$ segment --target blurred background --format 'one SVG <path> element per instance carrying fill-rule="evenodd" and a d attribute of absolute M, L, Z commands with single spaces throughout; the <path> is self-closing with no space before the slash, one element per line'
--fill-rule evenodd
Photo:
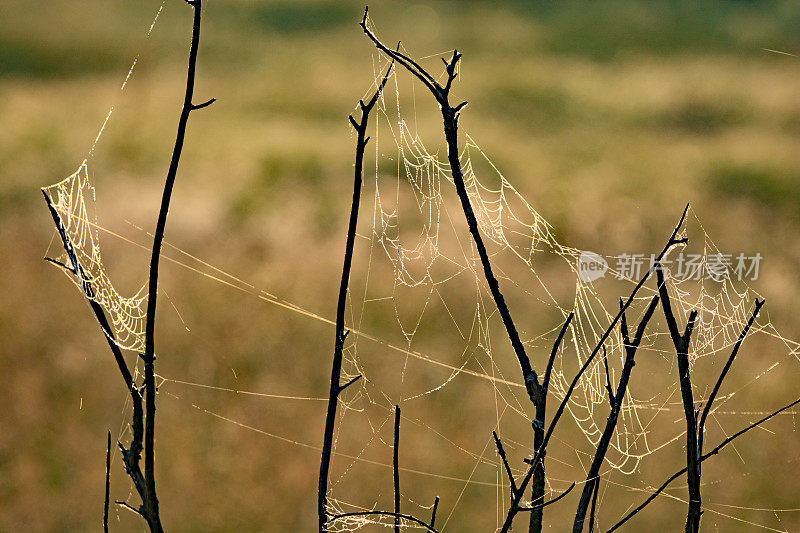
<path fill-rule="evenodd" d="M 470 103 L 460 122 L 504 175 L 551 225 L 560 243 L 609 255 L 658 251 L 686 201 L 721 251 L 763 255 L 759 278 L 749 284 L 767 299 L 768 320 L 787 338 L 800 339 L 797 296 L 800 285 L 800 59 L 800 11 L 796 2 L 702 1 L 657 2 L 371 2 L 370 14 L 385 43 L 400 41 L 436 73 L 453 47 L 464 53 L 456 94 Z M 145 35 L 161 2 L 3 0 L 0 10 L 0 239 L 5 258 L 0 311 L 0 531 L 87 531 L 101 528 L 106 430 L 126 440 L 126 392 L 103 340 L 76 288 L 42 256 L 59 248 L 39 189 L 72 174 L 87 155 L 111 105 L 115 110 L 89 164 L 100 225 L 126 238 L 102 237 L 105 264 L 123 294 L 132 294 L 144 283 L 148 253 L 127 241 L 147 245 L 154 223 L 183 93 L 192 11 L 180 0 L 167 0 L 149 39 Z M 352 186 L 353 139 L 347 119 L 382 64 L 358 26 L 364 6 L 354 1 L 209 1 L 205 2 L 195 100 L 217 97 L 215 105 L 192 115 L 167 228 L 167 241 L 199 259 L 313 313 L 333 318 Z M 326 397 L 334 328 L 164 261 L 157 338 L 160 374 L 166 378 L 159 394 L 157 468 L 163 520 L 168 531 L 309 531 L 316 525 L 316 484 L 325 404 L 321 401 L 262 397 L 181 384 L 188 383 L 303 398 Z M 488 440 L 496 405 L 484 385 L 460 377 L 418 410 L 432 427 L 404 422 L 402 463 L 409 469 L 484 482 L 483 486 L 404 472 L 404 494 L 425 506 L 438 494 L 449 531 L 485 531 L 495 527 L 499 510 L 496 467 L 473 471 L 475 454 L 496 461 Z M 749 435 L 703 468 L 706 531 L 800 530 L 798 438 L 793 414 Z M 747 344 L 729 380 L 731 417 L 719 424 L 710 443 L 797 396 L 798 364 L 783 341 L 767 338 Z M 607 527 L 643 497 L 630 487 L 654 486 L 683 465 L 680 441 L 603 495 L 599 524 Z M 360 464 L 347 476 L 348 461 L 334 464 L 334 496 L 366 507 L 391 505 L 390 470 Z M 557 327 L 560 316 L 526 299 L 524 284 L 506 290 L 530 337 Z M 684 524 L 684 504 L 665 497 L 631 525 L 640 531 L 678 530 Z M 443 154 L 436 106 L 420 86 L 409 95 L 426 146 Z M 370 374 L 393 403 L 396 376 L 407 371 L 406 386 L 413 386 L 417 367 L 377 353 Z M 339 445 L 344 453 L 356 454 L 369 435 L 387 439 L 370 459 L 389 462 L 390 426 L 377 430 L 358 417 Z M 551 474 L 561 480 L 581 479 L 585 455 L 577 449 L 555 453 Z M 112 468 L 112 498 L 139 504 L 116 454 Z M 450 349 L 434 317 L 421 342 L 437 357 Z M 117 507 L 111 511 L 113 531 L 143 531 L 143 521 Z M 558 531 L 575 506 L 568 502 L 546 510 L 549 530 Z M 397 334 L 394 317 L 377 315 L 367 325 L 383 339 Z M 513 356 L 499 333 L 493 342 L 510 378 L 518 376 Z M 368 247 L 359 245 L 353 283 L 363 287 Z M 705 393 L 720 367 L 712 364 L 695 381 Z M 574 287 L 554 280 L 557 295 L 568 309 Z M 372 199 L 366 192 L 363 232 L 370 233 Z M 212 270 L 170 249 L 165 252 L 206 273 Z M 135 56 L 137 65 L 124 93 L 118 90 Z M 528 428 L 516 421 L 518 441 L 527 442 Z M 529 452 L 511 443 L 516 464 Z M 603 296 L 612 308 L 619 293 L 610 288 Z M 677 410 L 665 419 L 678 428 L 682 422 Z M 581 436 L 565 427 L 563 440 Z M 681 480 L 671 494 L 684 498 Z M 782 367 L 763 373 L 780 356 Z M 543 275 L 560 271 L 543 263 Z M 362 343 L 360 358 L 372 357 Z"/>

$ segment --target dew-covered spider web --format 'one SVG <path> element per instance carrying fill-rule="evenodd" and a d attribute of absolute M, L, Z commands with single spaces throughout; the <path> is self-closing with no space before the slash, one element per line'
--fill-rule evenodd
<path fill-rule="evenodd" d="M 483 270 L 457 200 L 445 150 L 432 113 L 422 117 L 422 108 L 436 110 L 434 101 L 405 72 L 395 70 L 373 114 L 354 267 L 350 285 L 343 382 L 362 376 L 341 397 L 329 494 L 331 514 L 389 510 L 391 483 L 372 489 L 374 466 L 386 475 L 391 461 L 393 407 L 403 408 L 401 448 L 409 463 L 403 464 L 402 511 L 426 519 L 432 511 L 432 494 L 423 488 L 426 482 L 450 484 L 450 492 L 442 498 L 436 527 L 444 531 L 456 514 L 485 514 L 501 525 L 509 497 L 508 481 L 493 448 L 492 429 L 504 438 L 517 477 L 525 473 L 524 458 L 532 456 L 531 427 L 534 412 L 522 385 L 520 370 L 486 283 Z M 603 276 L 589 281 L 580 272 L 583 251 L 562 243 L 533 196 L 527 198 L 505 177 L 462 124 L 460 157 L 471 204 L 497 276 L 533 365 L 540 374 L 557 333 L 570 311 L 576 313 L 553 366 L 548 404 L 552 411 L 562 399 L 577 369 L 584 363 L 618 309 L 617 297 L 625 297 L 649 267 L 651 249 L 613 255 L 593 251 L 608 267 Z M 693 367 L 716 369 L 695 382 L 696 401 L 706 400 L 716 376 L 747 321 L 758 295 L 738 273 L 735 256 L 720 266 L 721 251 L 705 231 L 697 214 L 691 209 L 680 235 L 688 237 L 688 246 L 674 248 L 665 259 L 670 293 L 679 323 L 685 324 L 691 310 L 699 310 L 690 356 Z M 668 449 L 681 448 L 685 430 L 673 348 L 658 309 L 637 354 L 637 364 L 601 476 L 611 485 L 628 489 L 632 505 L 653 487 L 634 478 L 648 458 Z M 136 352 L 143 349 L 145 287 L 125 297 L 115 289 L 101 255 L 101 237 L 120 239 L 147 252 L 146 232 L 132 225 L 130 236 L 109 231 L 95 218 L 90 158 L 74 174 L 46 188 L 79 264 L 94 291 L 84 295 L 103 306 L 119 347 Z M 572 397 L 548 454 L 548 500 L 577 481 L 579 489 L 608 415 L 606 364 L 612 385 L 616 385 L 624 357 L 621 334 L 617 328 L 605 344 L 607 358 L 596 357 Z M 331 317 L 314 310 L 331 308 L 314 301 L 288 301 L 274 288 L 246 280 L 167 241 L 163 257 L 174 266 L 283 309 L 291 320 L 312 320 L 333 324 Z M 763 310 L 748 337 L 762 338 L 774 350 L 763 365 L 737 388 L 723 391 L 711 412 L 723 435 L 736 430 L 762 412 L 735 410 L 727 403 L 738 393 L 754 393 L 760 380 L 798 363 L 800 345 L 780 335 Z M 325 408 L 324 388 L 313 396 L 261 390 L 245 391 L 177 376 L 160 375 L 160 396 L 180 401 L 186 387 L 284 401 L 308 401 Z M 178 408 L 194 408 L 215 419 L 293 447 L 319 451 L 319 443 L 296 439 L 291 428 L 257 425 L 212 407 L 177 402 Z M 331 530 L 350 531 L 370 526 L 394 527 L 393 517 L 375 514 L 346 517 L 332 522 Z M 627 315 L 634 330 L 656 288 L 653 279 L 646 283 Z M 704 502 L 706 512 L 737 522 L 734 506 Z M 489 509 L 474 507 L 473 491 L 494 495 Z M 426 461 L 419 443 L 453 462 Z M 369 94 L 375 89 L 385 66 L 376 59 L 375 80 Z M 412 521 L 401 520 L 403 530 L 421 527 Z M 798 509 L 765 509 L 765 513 L 794 512 Z M 319 372 L 326 375 L 330 359 L 326 356 Z M 777 531 L 774 527 L 744 520 L 750 525 Z M 70 258 L 64 253 L 58 260 L 70 267 Z M 666 497 L 680 499 L 685 495 L 679 491 Z M 664 242 L 673 228 L 663 227 Z M 691 270 L 684 256 L 692 252 Z M 66 273 L 81 288 L 81 280 Z M 675 222 L 682 206 L 675 206 Z"/>

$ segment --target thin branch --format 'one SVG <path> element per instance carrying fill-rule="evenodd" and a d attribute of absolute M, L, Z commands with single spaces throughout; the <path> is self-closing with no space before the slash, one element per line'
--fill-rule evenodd
<path fill-rule="evenodd" d="M 567 317 L 553 345 L 546 367 L 541 385 L 545 394 L 548 392 L 552 369 L 553 367 L 556 355 L 561 345 L 567 330 L 574 316 L 574 312 L 570 312 Z"/>
<path fill-rule="evenodd" d="M 594 529 L 596 510 L 597 497 L 599 492 L 600 482 L 599 477 L 598 480 L 594 485 L 594 488 L 591 505 L 590 516 L 589 533 L 593 533 Z"/>
<path fill-rule="evenodd" d="M 436 515 L 440 499 L 438 495 L 436 495 L 432 510 L 430 524 L 430 528 L 433 529 L 435 525 L 435 523 Z"/>
<path fill-rule="evenodd" d="M 363 376 L 360 374 L 351 379 L 339 388 L 339 393 L 343 392 L 343 391 L 351 385 L 358 381 Z"/>
<path fill-rule="evenodd" d="M 342 274 L 338 294 L 333 359 L 332 363 L 328 404 L 324 432 L 318 484 L 318 524 L 320 533 L 327 532 L 328 515 L 327 504 L 328 479 L 333 445 L 333 439 L 339 394 L 359 379 L 360 375 L 341 386 L 341 374 L 344 342 L 349 332 L 345 328 L 345 318 L 346 302 L 356 234 L 363 176 L 363 165 L 365 148 L 368 141 L 366 131 L 370 113 L 384 88 L 393 67 L 392 62 L 372 97 L 365 103 L 360 101 L 361 121 L 356 121 L 352 116 L 348 117 L 357 133 L 353 192 Z"/>
<path fill-rule="evenodd" d="M 400 513 L 400 497 L 399 474 L 399 439 L 400 417 L 400 410 L 399 405 L 395 405 L 394 433 L 393 446 L 393 473 L 394 495 L 394 514 L 395 512 L 394 527 L 395 533 L 400 533 L 400 521 L 399 517 Z"/>
<path fill-rule="evenodd" d="M 654 313 L 660 297 L 656 295 L 651 300 L 637 329 L 636 335 L 633 341 L 629 339 L 625 314 L 622 315 L 622 326 L 626 356 L 617 387 L 617 393 L 611 397 L 611 409 L 604 429 L 595 452 L 578 505 L 573 526 L 573 533 L 580 533 L 583 529 L 584 523 L 592 495 L 599 483 L 599 471 L 605 459 L 606 454 L 617 425 L 619 415 L 632 371 L 635 364 L 635 356 L 647 325 Z"/>
<path fill-rule="evenodd" d="M 529 511 L 534 511 L 538 508 L 543 508 L 547 506 L 551 505 L 557 502 L 568 495 L 572 491 L 577 484 L 573 481 L 572 484 L 562 493 L 558 496 L 546 502 L 536 505 L 529 507 L 519 507 L 518 511 L 522 512 Z"/>
<path fill-rule="evenodd" d="M 686 455 L 687 467 L 688 505 L 686 525 L 686 533 L 697 533 L 699 529 L 700 518 L 702 514 L 701 478 L 701 471 L 699 458 L 697 414 L 695 410 L 688 353 L 692 333 L 697 316 L 696 309 L 691 312 L 683 335 L 679 334 L 676 320 L 671 305 L 669 293 L 664 277 L 663 270 L 660 266 L 656 269 L 658 291 L 661 296 L 662 306 L 676 352 L 680 387 L 686 424 Z"/>
<path fill-rule="evenodd" d="M 361 516 L 371 516 L 375 515 L 396 517 L 394 518 L 408 520 L 422 527 L 428 531 L 434 533 L 438 533 L 437 530 L 427 523 L 411 515 L 386 511 L 363 511 L 359 512 L 352 512 L 332 515 L 329 520 L 330 522 L 343 518 Z"/>
<path fill-rule="evenodd" d="M 57 230 L 61 238 L 63 247 L 73 267 L 49 258 L 44 258 L 76 275 L 78 284 L 96 319 L 108 343 L 127 388 L 131 389 L 133 385 L 133 378 L 121 351 L 115 339 L 113 331 L 103 308 L 94 298 L 94 291 L 89 276 L 85 273 L 78 260 L 77 255 L 69 238 L 62 220 L 46 191 L 42 190 L 44 198 L 55 224 Z"/>
<path fill-rule="evenodd" d="M 134 513 L 144 518 L 144 516 L 143 512 L 139 509 L 137 509 L 132 506 L 126 502 L 124 501 L 119 500 L 115 500 L 115 502 L 114 503 L 124 508 L 129 510 Z"/>
<path fill-rule="evenodd" d="M 728 444 L 737 438 L 781 413 L 791 408 L 800 403 L 800 397 L 798 399 L 738 431 L 725 439 L 712 450 L 700 456 L 699 460 L 701 463 L 712 456 L 717 454 Z M 670 483 L 685 473 L 689 470 L 686 467 L 676 472 L 671 476 L 641 504 L 626 515 L 606 532 L 608 533 L 615 531 L 643 509 L 665 490 Z"/>
<path fill-rule="evenodd" d="M 605 346 L 603 346 L 603 362 L 605 371 L 606 383 L 605 387 L 607 392 L 609 401 L 609 405 L 613 408 L 614 400 L 614 393 L 612 388 L 609 369 L 607 357 L 607 352 Z"/>
<path fill-rule="evenodd" d="M 515 481 L 509 464 L 507 458 L 506 454 L 501 441 L 497 433 L 493 429 L 492 434 L 494 438 L 498 455 L 499 455 L 504 466 L 509 480 L 512 501 L 517 493 L 517 489 Z"/>
<path fill-rule="evenodd" d="M 105 482 L 104 505 L 103 523 L 104 533 L 108 533 L 109 497 L 110 499 L 110 473 L 111 451 L 111 434 L 110 429 L 107 434 L 107 443 L 106 466 Z"/>
<path fill-rule="evenodd" d="M 144 367 L 145 407 L 146 411 L 144 444 L 145 480 L 144 509 L 151 531 L 159 532 L 163 531 L 159 514 L 159 504 L 156 492 L 155 477 L 155 428 L 156 396 L 155 373 L 155 325 L 160 257 L 170 203 L 184 142 L 189 116 L 191 112 L 197 108 L 192 102 L 194 90 L 197 57 L 200 37 L 201 7 L 201 0 L 186 0 L 193 9 L 193 20 L 191 41 L 188 61 L 186 85 L 173 151 L 166 177 L 154 235 L 148 280 L 148 294 L 145 324 L 145 347 L 143 355 Z M 210 105 L 214 100 L 210 100 L 199 107 Z"/>
<path fill-rule="evenodd" d="M 610 324 L 587 359 L 570 384 L 551 422 L 540 446 L 536 450 L 525 477 L 520 485 L 520 492 L 523 493 L 535 470 L 535 466 L 546 456 L 546 447 L 563 412 L 580 379 L 616 326 L 621 317 L 633 301 L 635 296 L 669 249 L 673 246 L 687 242 L 687 238 L 676 238 L 684 222 L 690 205 L 687 204 L 680 219 L 671 234 L 666 244 L 654 262 L 653 266 L 648 270 L 632 290 L 628 298 Z M 519 505 L 519 498 L 509 508 L 506 519 L 501 529 L 501 533 L 506 533 L 510 530 Z"/>
<path fill-rule="evenodd" d="M 704 407 L 698 426 L 698 449 L 701 454 L 703 449 L 704 430 L 707 417 L 711 410 L 712 405 L 731 366 L 736 356 L 743 341 L 750 329 L 766 300 L 759 300 L 756 298 L 754 309 L 747 323 L 741 333 L 723 369 L 720 374 L 714 387 Z"/>

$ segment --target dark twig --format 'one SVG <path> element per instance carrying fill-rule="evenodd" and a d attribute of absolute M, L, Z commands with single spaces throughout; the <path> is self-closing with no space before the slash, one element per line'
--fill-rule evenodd
<path fill-rule="evenodd" d="M 494 438 L 498 454 L 500 457 L 506 471 L 506 473 L 509 479 L 510 489 L 511 494 L 510 495 L 511 499 L 513 500 L 517 493 L 517 487 L 504 449 L 501 441 L 496 432 L 493 429 L 492 434 Z"/>
<path fill-rule="evenodd" d="M 781 413 L 791 408 L 800 403 L 800 397 L 798 399 L 738 431 L 725 439 L 713 449 L 699 457 L 699 462 L 703 462 L 712 456 L 717 454 L 728 444 L 737 438 Z M 662 493 L 670 483 L 688 471 L 688 467 L 684 467 L 672 475 L 641 504 L 627 514 L 606 532 L 610 533 L 618 529 L 655 499 L 658 495 Z"/>
<path fill-rule="evenodd" d="M 105 482 L 104 505 L 103 523 L 104 533 L 108 533 L 109 497 L 110 499 L 110 473 L 111 451 L 111 434 L 110 429 L 107 434 L 107 443 L 106 466 Z"/>
<path fill-rule="evenodd" d="M 397 404 L 395 407 L 394 431 L 393 448 L 393 474 L 394 496 L 394 511 L 395 515 L 394 522 L 394 527 L 395 533 L 400 533 L 400 497 L 399 474 L 399 439 L 400 417 L 400 409 Z"/>
<path fill-rule="evenodd" d="M 603 346 L 603 362 L 605 371 L 606 383 L 606 389 L 608 396 L 609 401 L 609 405 L 613 408 L 614 398 L 614 393 L 612 388 L 609 369 L 607 356 L 607 352 L 605 346 Z"/>
<path fill-rule="evenodd" d="M 549 425 L 541 445 L 535 449 L 535 454 L 529 464 L 529 468 L 522 482 L 519 486 L 522 494 L 533 476 L 536 465 L 546 456 L 546 448 L 557 424 L 565 409 L 568 402 L 580 379 L 604 344 L 626 310 L 630 306 L 639 290 L 644 284 L 654 269 L 660 262 L 669 249 L 673 246 L 687 242 L 688 238 L 676 238 L 682 226 L 688 212 L 689 204 L 687 204 L 678 223 L 673 230 L 666 244 L 654 262 L 653 266 L 646 272 L 633 289 L 617 314 L 599 340 L 592 352 L 574 377 Z M 507 533 L 511 528 L 514 518 L 517 513 L 521 496 L 518 496 L 509 508 L 506 519 L 501 529 L 501 533 Z"/>
<path fill-rule="evenodd" d="M 369 139 L 366 135 L 369 116 L 388 80 L 393 64 L 392 62 L 372 97 L 367 102 L 359 101 L 361 114 L 360 121 L 356 121 L 352 115 L 348 117 L 357 134 L 353 196 L 352 200 L 342 273 L 337 302 L 334 349 L 327 412 L 324 433 L 318 485 L 318 523 L 320 533 L 326 532 L 328 519 L 327 500 L 328 480 L 332 451 L 334 429 L 339 397 L 342 392 L 359 379 L 360 374 L 341 386 L 341 373 L 343 358 L 343 346 L 348 333 L 345 328 L 345 308 L 357 227 L 363 174 L 363 165 L 365 148 Z"/>
<path fill-rule="evenodd" d="M 679 333 L 677 322 L 672 309 L 667 286 L 664 278 L 663 269 L 659 266 L 656 270 L 658 289 L 661 296 L 662 306 L 676 353 L 680 387 L 686 423 L 686 444 L 687 474 L 689 501 L 685 531 L 689 533 L 698 533 L 700 520 L 702 512 L 701 481 L 701 472 L 699 459 L 697 413 L 695 410 L 688 353 L 690 345 L 691 336 L 698 313 L 694 309 L 690 314 L 684 333 Z"/>
<path fill-rule="evenodd" d="M 709 396 L 703 409 L 698 426 L 698 451 L 702 454 L 703 448 L 704 430 L 707 417 L 711 410 L 712 405 L 731 366 L 736 356 L 743 341 L 750 329 L 766 300 L 759 300 L 756 298 L 754 309 L 747 323 L 741 333 L 727 361 L 716 382 L 711 394 Z"/>
<path fill-rule="evenodd" d="M 346 513 L 328 516 L 326 526 L 335 520 L 347 517 L 376 515 L 389 516 L 394 517 L 394 532 L 399 533 L 400 529 L 400 520 L 405 519 L 413 522 L 425 528 L 426 530 L 435 532 L 434 525 L 436 513 L 439 501 L 439 497 L 437 496 L 434 503 L 430 524 L 422 520 L 411 515 L 400 513 L 399 464 L 399 444 L 400 408 L 396 404 L 395 408 L 394 427 L 393 450 L 393 471 L 394 493 L 394 511 L 367 511 Z"/>
<path fill-rule="evenodd" d="M 594 485 L 594 488 L 591 505 L 590 516 L 589 533 L 593 533 L 594 529 L 595 520 L 596 512 L 596 507 L 597 499 L 599 491 L 600 483 L 599 477 L 597 481 Z"/>
<path fill-rule="evenodd" d="M 635 355 L 643 337 L 645 329 L 653 314 L 659 301 L 659 296 L 655 295 L 652 299 L 644 314 L 633 339 L 629 338 L 626 319 L 624 313 L 622 317 L 621 326 L 625 352 L 626 356 L 617 387 L 616 393 L 611 396 L 611 410 L 594 455 L 579 502 L 573 526 L 573 533 L 581 533 L 592 495 L 599 483 L 599 471 L 605 459 L 606 454 L 617 425 L 619 415 L 626 392 L 632 370 L 635 365 Z M 609 394 L 611 389 L 609 384 Z"/>
<path fill-rule="evenodd" d="M 534 511 L 538 508 L 542 508 L 553 504 L 557 502 L 568 495 L 572 491 L 577 484 L 573 481 L 572 484 L 563 492 L 558 496 L 546 502 L 531 506 L 532 507 L 521 507 L 517 510 L 521 512 L 530 511 Z"/>
<path fill-rule="evenodd" d="M 143 516 L 141 510 L 133 507 L 125 501 L 115 500 L 115 504 L 128 510 L 140 516 Z"/>
<path fill-rule="evenodd" d="M 155 367 L 155 325 L 159 270 L 161 251 L 171 199 L 184 142 L 189 116 L 193 110 L 205 107 L 213 103 L 213 99 L 197 106 L 192 102 L 194 89 L 196 66 L 200 35 L 201 9 L 201 0 L 186 0 L 194 10 L 192 32 L 188 63 L 186 87 L 173 151 L 166 177 L 154 235 L 148 281 L 148 295 L 145 325 L 145 347 L 143 355 L 144 365 L 145 408 L 146 408 L 144 449 L 145 461 L 145 491 L 143 504 L 148 522 L 152 531 L 162 531 L 159 514 L 159 504 L 156 492 L 155 477 L 155 418 L 156 404 Z"/>
<path fill-rule="evenodd" d="M 91 281 L 80 264 L 60 218 L 46 192 L 43 193 L 72 266 L 50 260 L 74 274 L 107 340 L 132 399 L 132 437 L 130 446 L 126 448 L 120 443 L 124 466 L 142 501 L 141 507 L 136 509 L 124 502 L 116 502 L 141 515 L 147 522 L 151 532 L 162 533 L 163 529 L 160 518 L 155 482 L 154 447 L 155 443 L 155 346 L 154 339 L 159 263 L 169 205 L 183 145 L 188 118 L 191 111 L 213 104 L 214 98 L 196 106 L 192 102 L 200 27 L 201 0 L 186 0 L 194 10 L 191 42 L 188 65 L 186 90 L 170 165 L 167 174 L 153 242 L 148 281 L 148 299 L 145 326 L 145 352 L 140 355 L 144 361 L 144 399 L 141 391 L 134 382 L 130 371 L 115 340 L 112 328 L 101 305 L 96 301 Z M 140 458 L 143 450 L 145 455 L 145 466 L 143 474 L 140 467 Z"/>
<path fill-rule="evenodd" d="M 356 512 L 344 513 L 330 516 L 329 522 L 347 517 L 366 516 L 378 515 L 381 516 L 390 516 L 399 519 L 405 519 L 417 524 L 432 533 L 438 533 L 437 530 L 427 523 L 411 515 L 386 511 L 362 511 L 360 512 Z"/>
<path fill-rule="evenodd" d="M 432 510 L 430 524 L 430 528 L 433 529 L 435 525 L 436 514 L 437 512 L 438 506 L 440 499 L 438 495 L 436 495 Z"/>
<path fill-rule="evenodd" d="M 55 264 L 76 275 L 78 284 L 96 319 L 114 357 L 126 386 L 131 396 L 133 410 L 132 417 L 132 436 L 130 445 L 127 449 L 120 443 L 124 467 L 143 501 L 145 497 L 145 479 L 140 467 L 141 452 L 143 448 L 143 398 L 141 392 L 133 382 L 132 376 L 120 348 L 116 342 L 113 331 L 103 308 L 95 299 L 95 292 L 90 279 L 80 264 L 62 221 L 47 193 L 43 190 L 44 197 L 62 241 L 63 247 L 72 264 L 71 268 L 60 261 L 50 260 Z M 136 510 L 137 513 L 146 518 L 142 511 Z"/>

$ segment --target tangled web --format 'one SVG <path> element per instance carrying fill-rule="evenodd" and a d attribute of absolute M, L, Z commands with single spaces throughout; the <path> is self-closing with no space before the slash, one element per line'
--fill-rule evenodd
<path fill-rule="evenodd" d="M 85 296 L 101 305 L 105 311 L 112 327 L 116 342 L 120 348 L 133 351 L 143 351 L 147 297 L 144 284 L 133 296 L 124 297 L 115 288 L 103 264 L 100 246 L 98 225 L 94 213 L 95 190 L 89 181 L 88 170 L 88 162 L 84 160 L 77 171 L 63 180 L 42 189 L 49 198 L 53 210 L 58 214 L 64 234 L 73 251 L 81 272 L 81 279 L 65 269 L 68 278 L 80 288 Z M 72 259 L 65 250 L 60 262 L 72 270 Z M 91 293 L 83 290 L 87 283 L 91 288 Z"/>
<path fill-rule="evenodd" d="M 508 502 L 506 480 L 487 438 L 493 428 L 529 427 L 533 416 L 512 351 L 486 285 L 481 264 L 465 226 L 443 149 L 426 146 L 416 128 L 416 102 L 409 113 L 401 89 L 405 73 L 395 72 L 379 102 L 372 136 L 376 159 L 362 196 L 373 200 L 372 217 L 363 208 L 349 301 L 349 320 L 343 382 L 362 376 L 343 396 L 335 442 L 336 468 L 330 485 L 332 514 L 377 510 L 382 499 L 353 503 L 344 486 L 358 479 L 356 465 L 367 463 L 388 466 L 367 453 L 372 448 L 388 449 L 393 445 L 385 436 L 393 406 L 434 406 L 451 402 L 449 391 L 470 380 L 490 386 L 490 390 L 475 388 L 472 402 L 494 401 L 494 419 L 479 429 L 487 435 L 486 447 L 479 451 L 436 429 L 443 426 L 434 418 L 405 417 L 403 422 L 435 436 L 455 453 L 466 455 L 476 467 L 458 477 L 406 468 L 400 470 L 463 484 L 440 528 L 444 529 L 468 487 L 483 485 L 496 489 L 498 522 Z M 552 406 L 562 400 L 577 369 L 585 362 L 617 311 L 607 293 L 627 294 L 639 278 L 610 267 L 603 282 L 585 280 L 578 274 L 582 251 L 559 243 L 553 227 L 495 166 L 471 136 L 464 132 L 461 160 L 467 192 L 496 273 L 531 359 L 538 371 L 561 325 L 571 310 L 575 315 L 553 369 L 550 390 Z M 101 305 L 108 315 L 118 346 L 137 352 L 143 349 L 145 286 L 126 298 L 115 289 L 102 261 L 99 234 L 103 229 L 93 215 L 94 193 L 86 160 L 73 175 L 43 189 L 50 198 L 79 266 L 94 291 L 83 295 Z M 743 329 L 758 295 L 744 282 L 727 275 L 710 280 L 669 276 L 669 287 L 677 317 L 684 322 L 692 310 L 700 310 L 693 336 L 691 364 L 727 355 Z M 629 387 L 606 461 L 607 468 L 625 475 L 636 472 L 642 460 L 681 438 L 682 432 L 653 434 L 658 416 L 681 410 L 673 371 L 659 390 L 634 380 Z M 598 443 L 608 409 L 604 359 L 596 357 L 567 405 L 571 420 L 590 448 Z M 172 262 L 297 314 L 328 323 L 332 322 L 300 304 L 289 302 L 168 244 L 181 258 Z M 709 271 L 720 253 L 691 210 L 687 232 L 691 246 L 699 245 L 697 265 L 701 272 Z M 674 357 L 666 329 L 651 324 L 639 350 L 671 370 Z M 379 515 L 360 515 L 334 521 L 333 530 L 352 531 L 370 525 L 394 527 L 394 519 Z M 786 347 L 785 360 L 797 362 L 800 345 L 783 337 L 763 315 L 750 333 L 771 336 Z M 607 363 L 613 381 L 619 375 L 625 351 L 618 329 L 606 341 Z M 205 413 L 287 443 L 318 450 L 317 446 L 242 423 L 204 408 Z M 379 350 L 401 355 L 397 380 L 389 383 L 384 365 L 375 362 Z M 423 515 L 431 510 L 430 502 L 416 502 L 412 489 L 403 487 L 403 508 Z M 232 392 L 224 387 L 160 376 L 162 389 L 180 385 Z M 650 281 L 627 316 L 634 325 L 655 289 Z M 345 438 L 354 423 L 366 428 L 367 438 L 357 445 Z M 519 456 L 531 456 L 531 444 L 507 437 L 506 441 Z M 577 479 L 547 478 L 553 492 Z M 295 400 L 321 400 L 236 390 L 240 393 Z M 576 464 L 576 459 L 554 453 L 547 460 Z M 478 466 L 491 468 L 493 478 L 475 476 Z M 402 528 L 414 528 L 420 525 L 403 519 Z M 737 391 L 719 399 L 718 410 Z M 604 256 L 605 264 L 614 264 L 616 257 Z M 83 284 L 72 274 L 68 276 L 83 290 Z M 777 362 L 752 381 L 778 367 Z M 71 264 L 66 252 L 60 262 Z M 667 260 L 682 252 L 676 248 Z"/>

